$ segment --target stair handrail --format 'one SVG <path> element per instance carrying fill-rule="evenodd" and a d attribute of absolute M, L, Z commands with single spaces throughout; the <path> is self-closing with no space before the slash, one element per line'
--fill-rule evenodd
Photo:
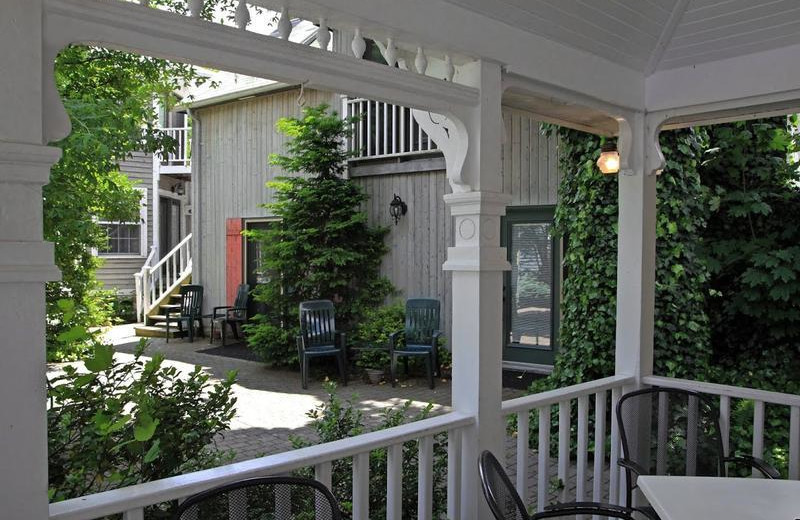
<path fill-rule="evenodd" d="M 146 292 L 144 288 L 148 286 L 148 280 L 150 272 L 150 267 L 155 259 L 158 249 L 156 245 L 151 245 L 149 253 L 139 272 L 134 273 L 134 277 L 135 287 L 134 291 L 135 297 L 135 305 L 137 321 L 143 321 L 145 312 Z"/>
<path fill-rule="evenodd" d="M 142 271 L 143 311 L 143 320 L 146 320 L 146 316 L 155 308 L 166 295 L 172 292 L 191 271 L 192 267 L 191 248 L 192 233 L 189 233 L 171 250 L 166 254 L 154 265 L 144 267 Z"/>

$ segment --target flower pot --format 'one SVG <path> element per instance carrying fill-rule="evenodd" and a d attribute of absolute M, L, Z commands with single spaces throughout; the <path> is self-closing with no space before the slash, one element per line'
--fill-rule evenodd
<path fill-rule="evenodd" d="M 364 370 L 367 375 L 368 379 L 371 384 L 379 384 L 383 378 L 384 374 L 383 370 L 368 368 Z"/>

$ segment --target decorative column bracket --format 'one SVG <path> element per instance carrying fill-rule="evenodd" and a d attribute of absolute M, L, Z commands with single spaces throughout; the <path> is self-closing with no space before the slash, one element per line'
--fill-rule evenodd
<path fill-rule="evenodd" d="M 663 119 L 641 113 L 631 113 L 622 118 L 618 118 L 619 127 L 618 148 L 620 155 L 620 174 L 627 176 L 637 175 L 639 171 L 651 176 L 660 174 L 665 165 L 665 159 L 662 152 L 659 140 L 660 129 Z M 643 135 L 642 141 L 635 140 L 634 135 Z M 637 141 L 640 145 L 636 145 Z"/>

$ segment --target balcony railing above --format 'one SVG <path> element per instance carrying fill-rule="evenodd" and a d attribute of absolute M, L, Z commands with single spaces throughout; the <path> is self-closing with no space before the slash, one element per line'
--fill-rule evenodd
<path fill-rule="evenodd" d="M 360 117 L 360 121 L 353 125 L 353 135 L 348 141 L 348 150 L 356 154 L 352 160 L 383 159 L 440 153 L 436 144 L 421 127 L 414 118 L 410 108 L 382 102 L 359 98 L 344 100 L 344 115 L 348 117 Z"/>
<path fill-rule="evenodd" d="M 175 127 L 161 128 L 161 130 L 176 141 L 176 146 L 173 152 L 162 154 L 160 164 L 160 173 L 165 174 L 181 174 L 190 173 L 191 167 L 191 127 Z"/>

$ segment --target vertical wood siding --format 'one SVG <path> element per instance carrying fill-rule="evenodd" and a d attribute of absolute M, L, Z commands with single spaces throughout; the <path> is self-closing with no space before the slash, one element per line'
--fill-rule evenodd
<path fill-rule="evenodd" d="M 272 193 L 263 184 L 281 173 L 267 163 L 269 153 L 282 151 L 286 139 L 275 131 L 275 124 L 280 117 L 299 113 L 295 90 L 198 110 L 202 128 L 200 197 L 195 207 L 195 218 L 199 220 L 202 247 L 198 281 L 206 287 L 206 306 L 220 305 L 225 301 L 225 223 L 227 218 L 253 218 L 270 216 L 260 205 L 272 199 Z M 437 297 L 442 301 L 443 331 L 450 336 L 450 275 L 442 270 L 447 248 L 453 244 L 452 220 L 442 198 L 450 189 L 444 170 L 418 173 L 367 176 L 356 179 L 370 197 L 365 206 L 370 222 L 391 228 L 386 240 L 390 250 L 382 263 L 382 271 L 401 292 L 398 299 L 419 296 Z M 502 165 L 502 184 L 504 192 L 511 194 L 514 206 L 556 204 L 559 179 L 556 140 L 540 135 L 538 121 L 522 111 L 503 109 L 504 127 Z M 408 212 L 396 227 L 389 216 L 389 203 L 396 192 L 408 205 Z M 325 101 L 337 107 L 337 95 L 315 91 L 306 91 L 307 104 L 315 104 Z"/>
<path fill-rule="evenodd" d="M 105 289 L 116 289 L 122 294 L 132 294 L 134 290 L 134 281 L 133 274 L 140 271 L 144 262 L 144 257 L 135 256 L 130 258 L 106 258 L 96 273 L 97 279 L 104 284 Z M 147 243 L 145 257 L 149 250 L 149 246 L 152 242 L 153 224 L 153 206 L 152 179 L 153 171 L 152 155 L 141 152 L 134 152 L 131 156 L 120 162 L 120 171 L 133 181 L 137 181 L 137 187 L 147 188 Z"/>
<path fill-rule="evenodd" d="M 205 287 L 204 308 L 223 305 L 226 299 L 226 220 L 230 218 L 254 218 L 270 216 L 261 205 L 272 200 L 273 192 L 265 186 L 266 182 L 285 173 L 268 164 L 268 154 L 283 151 L 286 138 L 275 130 L 275 125 L 280 118 L 300 114 L 302 110 L 297 106 L 298 89 L 294 89 L 272 94 L 197 110 L 201 126 L 200 161 L 200 198 L 194 205 L 195 230 L 201 234 L 201 256 L 195 280 Z M 311 90 L 306 90 L 304 94 L 308 106 L 326 102 L 338 109 L 338 95 Z"/>

